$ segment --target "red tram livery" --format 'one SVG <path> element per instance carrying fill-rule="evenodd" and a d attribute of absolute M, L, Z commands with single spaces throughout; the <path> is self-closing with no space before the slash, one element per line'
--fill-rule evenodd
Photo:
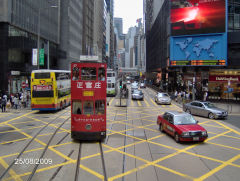
<path fill-rule="evenodd" d="M 83 62 L 73 62 L 71 65 L 71 136 L 73 139 L 84 140 L 103 140 L 106 136 L 106 75 L 106 69 L 107 67 L 105 63 L 100 63 L 96 61 L 95 62 L 91 61 L 91 62 L 87 61 Z"/>

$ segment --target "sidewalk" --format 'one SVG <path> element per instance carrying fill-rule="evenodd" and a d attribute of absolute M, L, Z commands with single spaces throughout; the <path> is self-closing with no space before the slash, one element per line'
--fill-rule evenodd
<path fill-rule="evenodd" d="M 240 100 L 239 103 L 232 102 L 222 101 L 221 100 L 215 101 L 211 100 L 208 102 L 211 102 L 215 104 L 216 106 L 225 110 L 228 111 L 229 114 L 240 114 Z M 176 102 L 173 98 L 172 101 L 173 102 L 178 106 L 182 108 L 183 104 L 182 102 Z M 154 88 L 148 87 L 150 88 L 156 92 L 157 92 Z M 190 102 L 192 101 L 187 101 Z"/>
<path fill-rule="evenodd" d="M 29 106 L 25 108 L 23 107 L 17 109 L 13 108 L 6 108 L 6 112 L 2 112 L 1 108 L 0 111 L 0 113 L 16 113 L 24 111 L 30 111 L 31 110 L 31 106 L 30 108 Z"/>

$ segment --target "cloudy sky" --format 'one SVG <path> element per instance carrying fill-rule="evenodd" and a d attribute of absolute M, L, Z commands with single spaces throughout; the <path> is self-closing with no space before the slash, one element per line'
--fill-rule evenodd
<path fill-rule="evenodd" d="M 119 17 L 123 18 L 123 33 L 127 33 L 129 27 L 137 25 L 136 24 L 136 20 L 143 17 L 143 0 L 114 0 L 114 17 Z"/>

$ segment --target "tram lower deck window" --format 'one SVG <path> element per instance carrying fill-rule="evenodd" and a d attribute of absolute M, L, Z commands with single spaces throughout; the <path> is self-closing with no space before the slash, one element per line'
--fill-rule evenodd
<path fill-rule="evenodd" d="M 97 115 L 101 114 L 104 114 L 105 112 L 105 101 L 103 100 L 99 100 L 95 101 L 95 114 L 99 114 Z"/>
<path fill-rule="evenodd" d="M 82 102 L 77 100 L 73 100 L 72 103 L 73 106 L 72 109 L 73 114 L 82 114 Z"/>
<path fill-rule="evenodd" d="M 85 101 L 83 105 L 84 105 L 83 108 L 85 116 L 86 115 L 90 115 L 88 114 L 92 115 L 94 114 L 93 111 L 93 101 Z"/>

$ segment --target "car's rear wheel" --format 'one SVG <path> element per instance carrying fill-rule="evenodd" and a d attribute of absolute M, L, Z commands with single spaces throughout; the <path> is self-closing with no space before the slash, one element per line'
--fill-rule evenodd
<path fill-rule="evenodd" d="M 188 109 L 187 108 L 185 112 L 191 114 L 191 111 Z"/>
<path fill-rule="evenodd" d="M 174 138 L 177 143 L 181 142 L 180 141 L 179 134 L 177 133 L 175 133 Z"/>
<path fill-rule="evenodd" d="M 159 124 L 159 129 L 163 134 L 164 130 L 162 124 Z"/>
<path fill-rule="evenodd" d="M 214 119 L 215 117 L 213 113 L 209 113 L 208 117 L 210 118 L 208 119 Z"/>

